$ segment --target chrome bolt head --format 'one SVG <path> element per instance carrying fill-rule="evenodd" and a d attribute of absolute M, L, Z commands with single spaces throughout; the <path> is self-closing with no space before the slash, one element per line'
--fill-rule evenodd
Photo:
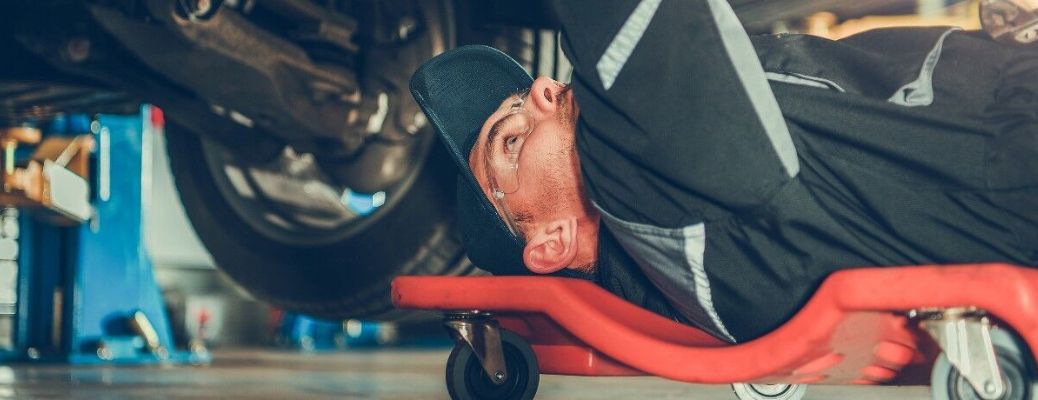
<path fill-rule="evenodd" d="M 212 6 L 211 0 L 196 0 L 195 6 L 196 14 L 203 15 L 207 13 L 211 10 Z"/>

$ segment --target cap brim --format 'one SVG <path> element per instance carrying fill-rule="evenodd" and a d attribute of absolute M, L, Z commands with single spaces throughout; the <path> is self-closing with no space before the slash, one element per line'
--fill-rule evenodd
<path fill-rule="evenodd" d="M 523 67 L 502 52 L 487 46 L 465 46 L 444 53 L 423 64 L 413 76 L 410 83 L 411 92 L 442 140 L 461 173 L 458 190 L 458 219 L 469 257 L 477 266 L 496 274 L 524 274 L 529 273 L 522 261 L 522 241 L 512 234 L 478 184 L 468 165 L 468 157 L 485 121 L 511 93 L 531 87 L 533 80 Z"/>

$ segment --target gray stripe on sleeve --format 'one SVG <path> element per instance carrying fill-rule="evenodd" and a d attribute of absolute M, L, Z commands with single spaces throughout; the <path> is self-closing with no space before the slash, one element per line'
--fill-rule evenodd
<path fill-rule="evenodd" d="M 709 279 L 705 270 L 704 259 L 706 240 L 705 225 L 701 223 L 683 228 L 682 232 L 685 239 L 684 250 L 686 261 L 691 269 L 695 286 L 694 294 L 700 306 L 707 314 L 711 321 L 721 334 L 732 343 L 736 342 L 735 338 L 731 335 L 721 319 L 713 303 Z"/>
<path fill-rule="evenodd" d="M 645 32 L 656 12 L 662 0 L 642 0 L 628 18 L 601 57 L 596 66 L 601 82 L 605 90 L 609 90 Z"/>
<path fill-rule="evenodd" d="M 928 54 L 924 61 L 917 79 L 900 88 L 888 101 L 894 104 L 910 107 L 928 106 L 932 104 L 934 100 L 934 93 L 933 82 L 934 72 L 942 54 L 943 50 L 943 45 L 948 36 L 954 32 L 961 30 L 961 28 L 952 28 L 947 31 L 939 38 L 934 47 Z"/>
<path fill-rule="evenodd" d="M 794 178 L 799 172 L 799 162 L 796 149 L 784 117 L 765 76 L 764 70 L 747 34 L 727 0 L 707 0 L 712 15 L 719 29 L 720 37 L 729 58 L 766 132 L 771 143 L 788 175 Z"/>
<path fill-rule="evenodd" d="M 671 229 L 621 220 L 594 204 L 603 217 L 602 221 L 614 235 L 624 250 L 637 264 L 646 277 L 666 298 L 676 311 L 682 315 L 688 323 L 732 344 L 736 342 L 724 324 L 714 305 L 709 277 L 704 264 L 706 241 L 706 226 L 702 223 L 681 228 Z"/>
<path fill-rule="evenodd" d="M 765 73 L 768 80 L 773 81 L 818 88 L 833 90 L 844 93 L 847 91 L 834 81 L 823 78 L 796 73 L 784 72 L 773 72 L 769 71 Z"/>

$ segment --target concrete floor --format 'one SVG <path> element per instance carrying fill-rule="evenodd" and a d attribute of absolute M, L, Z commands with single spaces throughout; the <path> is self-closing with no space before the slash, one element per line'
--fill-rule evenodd
<path fill-rule="evenodd" d="M 208 366 L 98 367 L 77 367 L 29 364 L 0 366 L 0 399 L 88 399 L 92 400 L 155 399 L 314 399 L 446 399 L 447 395 L 443 380 L 443 368 L 448 353 L 444 350 L 412 351 L 374 351 L 343 353 L 305 354 L 264 350 L 260 351 L 227 351 L 215 353 L 215 362 Z M 608 399 L 735 399 L 727 386 L 688 385 L 656 378 L 589 378 L 542 376 L 538 398 L 543 400 Z M 928 389 L 924 387 L 822 387 L 809 388 L 807 399 L 871 400 L 876 399 L 928 400 Z"/>

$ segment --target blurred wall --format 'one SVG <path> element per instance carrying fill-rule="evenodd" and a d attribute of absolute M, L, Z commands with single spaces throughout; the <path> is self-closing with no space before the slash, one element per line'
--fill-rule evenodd
<path fill-rule="evenodd" d="M 254 299 L 221 273 L 189 222 L 179 198 L 170 169 L 163 134 L 156 134 L 151 142 L 151 189 L 144 220 L 145 244 L 154 266 L 156 277 L 163 291 L 178 341 L 183 345 L 191 338 L 201 335 L 209 345 L 230 347 L 268 345 L 273 342 L 268 324 L 270 307 Z M 204 328 L 199 326 L 199 320 L 206 320 Z"/>

